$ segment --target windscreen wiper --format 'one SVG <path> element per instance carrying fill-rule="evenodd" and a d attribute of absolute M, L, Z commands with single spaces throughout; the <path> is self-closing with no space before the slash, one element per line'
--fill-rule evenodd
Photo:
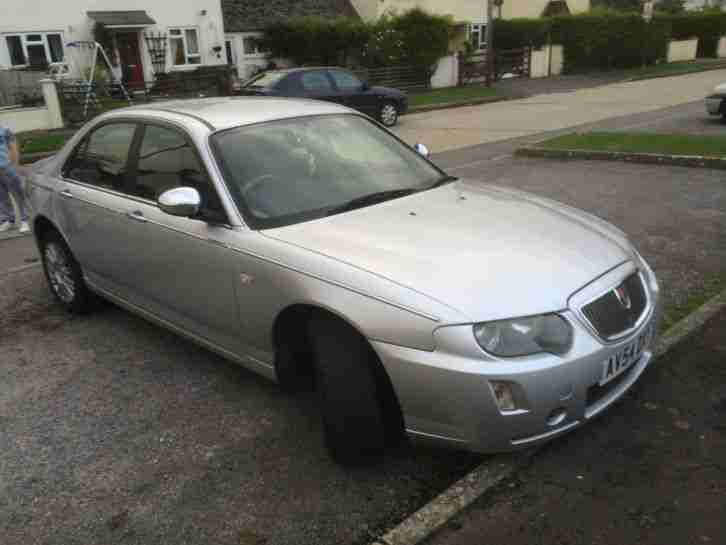
<path fill-rule="evenodd" d="M 428 187 L 428 189 L 433 189 L 458 180 L 458 178 L 453 176 L 446 175 L 441 178 Z"/>
<path fill-rule="evenodd" d="M 419 189 L 411 188 L 403 189 L 388 190 L 376 192 L 355 198 L 340 205 L 334 207 L 328 211 L 327 215 L 333 215 L 344 212 L 383 202 L 415 193 Z"/>

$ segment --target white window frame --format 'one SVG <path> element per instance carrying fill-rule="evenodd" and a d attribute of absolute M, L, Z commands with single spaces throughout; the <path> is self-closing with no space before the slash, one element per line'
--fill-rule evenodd
<path fill-rule="evenodd" d="M 469 24 L 469 33 L 470 41 L 473 34 L 475 30 L 478 30 L 479 36 L 479 44 L 472 44 L 475 46 L 475 50 L 479 51 L 487 49 L 486 37 L 486 33 L 487 23 L 483 22 L 481 23 L 473 23 Z"/>
<path fill-rule="evenodd" d="M 171 45 L 169 43 L 169 48 L 171 59 L 170 67 L 171 66 L 175 68 L 184 67 L 195 67 L 203 64 L 202 51 L 202 47 L 199 28 L 195 26 L 188 26 L 184 27 L 168 27 L 168 40 L 181 40 L 184 52 L 184 56 L 185 62 L 182 64 L 176 64 Z M 192 30 L 196 33 L 198 52 L 193 54 L 189 53 L 186 32 Z M 189 63 L 189 58 L 199 58 L 199 63 Z M 181 33 L 172 35 L 172 31 L 178 31 Z"/>
<path fill-rule="evenodd" d="M 255 47 L 255 51 L 247 53 L 245 46 L 245 40 L 252 39 L 259 39 L 263 37 L 263 33 L 256 32 L 254 33 L 242 33 L 240 43 L 241 41 L 241 46 L 242 54 L 244 58 L 253 59 L 259 59 L 266 58 L 267 52 L 261 50 L 257 47 Z"/>
<path fill-rule="evenodd" d="M 65 62 L 66 54 L 63 36 L 63 32 L 59 31 L 26 31 L 22 32 L 2 33 L 3 45 L 8 51 L 9 66 L 14 69 L 26 68 L 31 66 L 28 62 L 29 57 L 28 50 L 28 46 L 34 46 L 43 45 L 46 59 L 48 65 Z M 12 55 L 6 39 L 11 37 L 16 37 L 20 38 L 25 64 L 12 64 Z M 53 61 L 52 59 L 50 47 L 48 39 L 48 35 L 58 35 L 60 38 L 63 57 L 60 61 Z M 28 42 L 27 37 L 31 35 L 39 35 L 43 38 L 41 42 Z"/>

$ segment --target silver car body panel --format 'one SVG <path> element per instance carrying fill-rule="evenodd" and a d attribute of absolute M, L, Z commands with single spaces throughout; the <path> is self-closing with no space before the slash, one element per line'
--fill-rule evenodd
<path fill-rule="evenodd" d="M 302 115 L 358 114 L 333 104 L 283 99 L 245 98 L 174 102 L 130 108 L 103 115 L 79 132 L 58 155 L 33 169 L 27 189 L 34 219 L 46 218 L 60 231 L 81 264 L 91 289 L 140 314 L 274 380 L 273 325 L 282 312 L 297 305 L 315 306 L 341 317 L 368 338 L 388 374 L 404 414 L 405 425 L 411 437 L 483 451 L 507 450 L 549 439 L 592 418 L 626 391 L 652 360 L 651 350 L 645 350 L 624 381 L 595 404 L 586 404 L 586 391 L 597 382 L 604 361 L 648 328 L 658 329 L 659 297 L 656 278 L 620 230 L 598 218 L 558 203 L 515 190 L 462 182 L 323 219 L 264 231 L 249 230 L 231 199 L 210 149 L 209 137 L 219 129 Z M 164 214 L 154 202 L 61 178 L 60 169 L 74 146 L 96 125 L 115 120 L 168 123 L 180 128 L 193 141 L 228 214 L 229 225 L 214 225 Z M 485 353 L 473 339 L 473 323 L 547 312 L 560 312 L 574 328 L 574 343 L 568 354 L 501 359 Z M 648 314 L 630 331 L 613 342 L 602 342 L 579 311 L 584 296 L 614 287 L 624 274 L 637 269 L 648 287 Z M 505 415 L 497 409 L 490 380 L 505 380 L 515 384 L 521 408 Z M 547 419 L 554 408 L 565 408 L 566 416 L 553 424 Z"/>

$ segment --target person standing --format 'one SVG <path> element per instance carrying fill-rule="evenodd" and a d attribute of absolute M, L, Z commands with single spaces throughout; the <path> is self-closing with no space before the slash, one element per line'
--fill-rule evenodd
<path fill-rule="evenodd" d="M 15 227 L 16 220 L 20 220 L 19 232 L 24 233 L 29 232 L 28 215 L 21 179 L 18 173 L 18 169 L 20 157 L 17 140 L 15 136 L 10 129 L 0 126 L 0 232 L 5 232 Z M 16 218 L 10 195 L 12 195 L 19 209 L 20 217 Z"/>

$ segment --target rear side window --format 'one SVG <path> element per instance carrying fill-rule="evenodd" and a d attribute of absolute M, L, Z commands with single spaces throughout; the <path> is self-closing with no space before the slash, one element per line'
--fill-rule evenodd
<path fill-rule="evenodd" d="M 307 92 L 323 93 L 332 91 L 332 85 L 326 73 L 322 71 L 311 71 L 309 72 L 303 72 L 301 76 L 301 81 L 303 89 Z"/>
<path fill-rule="evenodd" d="M 128 160 L 137 125 L 133 123 L 111 123 L 100 127 L 92 132 L 78 147 L 64 168 L 64 174 L 67 178 L 99 187 L 124 192 L 128 182 Z"/>
<path fill-rule="evenodd" d="M 351 73 L 337 70 L 331 70 L 330 73 L 338 89 L 342 91 L 356 91 L 361 89 L 363 85 L 360 79 Z"/>
<path fill-rule="evenodd" d="M 208 178 L 192 144 L 185 135 L 174 129 L 153 125 L 146 125 L 139 150 L 135 181 L 132 192 L 135 196 L 155 201 L 164 191 L 178 187 L 193 187 L 200 193 L 203 208 L 221 212 L 223 208 L 215 190 Z"/>

